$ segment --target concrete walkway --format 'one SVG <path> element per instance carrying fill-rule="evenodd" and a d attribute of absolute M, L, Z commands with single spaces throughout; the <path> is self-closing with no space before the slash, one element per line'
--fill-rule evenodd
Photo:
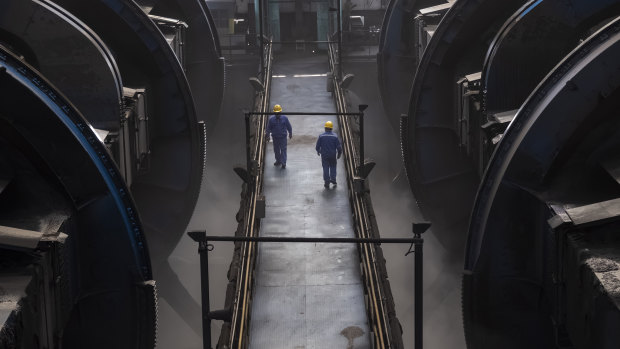
<path fill-rule="evenodd" d="M 370 348 L 363 288 L 361 282 L 357 246 L 352 244 L 298 243 L 262 243 L 259 247 L 250 329 L 250 349 L 277 349 Z M 263 192 L 266 198 L 266 216 L 262 221 L 260 236 L 321 237 L 354 237 L 344 169 L 342 158 L 338 162 L 338 188 L 324 189 L 321 162 L 315 151 L 316 140 L 327 120 L 332 120 L 337 125 L 335 116 L 290 116 L 294 138 L 288 142 L 288 158 L 286 170 L 273 166 L 274 159 L 272 144 L 268 146 Z M 336 112 L 331 93 L 326 92 L 326 76 L 293 76 L 304 75 L 325 74 L 328 69 L 326 56 L 298 57 L 276 55 L 273 72 L 272 84 L 271 103 L 282 105 L 284 114 L 289 111 Z"/>

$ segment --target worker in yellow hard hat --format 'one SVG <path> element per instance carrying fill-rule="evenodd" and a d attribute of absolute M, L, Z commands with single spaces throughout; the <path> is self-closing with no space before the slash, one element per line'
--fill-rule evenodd
<path fill-rule="evenodd" d="M 342 151 L 342 147 L 337 135 L 332 132 L 333 128 L 333 124 L 332 121 L 327 121 L 324 126 L 325 132 L 320 135 L 317 140 L 316 147 L 317 154 L 321 156 L 323 171 L 324 187 L 329 190 L 329 184 L 337 185 L 336 177 L 337 159 L 341 158 Z"/>
<path fill-rule="evenodd" d="M 287 132 L 289 139 L 292 138 L 292 127 L 287 117 L 281 113 L 283 108 L 277 103 L 273 108 L 274 115 L 269 118 L 267 126 L 266 135 L 268 141 L 270 134 L 273 139 L 273 147 L 275 156 L 275 160 L 274 166 L 282 165 L 282 169 L 286 169 L 287 153 Z"/>

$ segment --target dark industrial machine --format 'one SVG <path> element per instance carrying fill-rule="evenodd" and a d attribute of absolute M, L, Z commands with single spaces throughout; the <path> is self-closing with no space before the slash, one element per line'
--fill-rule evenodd
<path fill-rule="evenodd" d="M 225 66 L 215 25 L 205 1 L 151 0 L 142 0 L 137 2 L 159 28 L 174 50 L 184 70 L 193 94 L 202 97 L 194 100 L 198 120 L 205 122 L 208 136 L 210 135 L 218 120 L 223 96 Z"/>
<path fill-rule="evenodd" d="M 394 130 L 399 130 L 399 124 L 400 116 L 407 113 L 410 88 L 419 62 L 423 53 L 439 22 L 452 3 L 442 0 L 391 0 L 385 14 L 379 42 L 379 51 L 377 56 L 380 92 L 386 115 Z"/>
<path fill-rule="evenodd" d="M 519 110 L 488 165 L 472 215 L 465 268 L 464 289 L 464 306 L 469 344 L 477 348 L 489 348 L 498 346 L 545 348 L 554 347 L 595 348 L 616 347 L 620 341 L 617 330 L 620 318 L 617 300 L 618 240 L 615 233 L 619 211 L 617 204 L 619 193 L 617 171 L 619 87 L 620 22 L 616 20 L 587 39 L 566 57 L 538 86 Z M 517 333 L 527 333 L 526 337 L 513 335 Z"/>
<path fill-rule="evenodd" d="M 428 218 L 433 221 L 436 233 L 443 244 L 455 251 L 464 245 L 466 226 L 479 178 L 476 163 L 476 157 L 468 155 L 459 139 L 458 126 L 462 116 L 457 113 L 458 101 L 463 93 L 472 94 L 456 84 L 466 83 L 471 91 L 475 91 L 476 73 L 480 72 L 489 43 L 502 25 L 524 2 L 519 0 L 501 2 L 490 0 L 486 1 L 456 1 L 444 16 L 428 44 L 421 58 L 411 88 L 408 117 L 401 120 L 403 154 L 407 160 L 405 167 L 417 199 Z M 470 153 L 477 154 L 481 145 L 477 142 L 469 145 Z M 479 129 L 472 126 L 472 138 Z M 446 197 L 453 198 L 447 202 Z"/>
<path fill-rule="evenodd" d="M 130 342 L 142 347 L 154 346 L 156 312 L 155 308 L 156 296 L 147 246 L 138 213 L 120 172 L 92 127 L 61 93 L 31 67 L 5 48 L 0 47 L 0 89 L 3 97 L 0 132 L 2 181 L 2 209 L 0 233 L 0 260 L 3 295 L 3 326 L 0 335 L 0 346 L 8 348 L 68 347 L 80 347 L 93 341 L 104 347 L 121 347 Z M 101 329 L 102 324 L 117 335 L 111 336 Z M 117 316 L 121 310 L 127 315 L 121 318 Z"/>
<path fill-rule="evenodd" d="M 456 0 L 437 25 L 427 32 L 430 37 L 421 56 L 414 53 L 422 41 L 416 31 L 402 31 L 385 38 L 379 64 L 384 100 L 389 106 L 389 87 L 398 77 L 383 61 L 402 52 L 390 43 L 410 43 L 411 59 L 400 64 L 418 67 L 410 81 L 409 111 L 401 118 L 401 137 L 405 166 L 411 187 L 425 216 L 433 222 L 434 232 L 456 259 L 461 259 L 464 250 L 463 315 L 467 348 L 616 348 L 620 340 L 616 330 L 620 316 L 618 301 L 618 243 L 614 231 L 620 211 L 617 205 L 618 193 L 618 78 L 620 55 L 618 44 L 620 2 L 611 0 L 591 1 L 478 1 Z M 387 36 L 395 30 L 389 24 L 404 15 L 393 9 L 386 16 L 384 27 Z M 396 112 L 386 107 L 386 114 L 393 119 Z M 418 4 L 409 4 L 407 8 L 418 10 Z"/>
<path fill-rule="evenodd" d="M 414 195 L 437 236 L 456 261 L 464 260 L 463 315 L 467 348 L 616 348 L 620 342 L 620 243 L 617 235 L 620 213 L 620 117 L 620 0 L 392 0 L 386 12 L 378 55 L 379 83 L 388 121 L 400 132 L 406 172 Z M 3 0 L 0 9 L 0 348 L 154 348 L 156 340 L 158 291 L 199 334 L 201 308 L 191 299 L 166 260 L 184 233 L 197 199 L 206 161 L 205 138 L 219 118 L 225 70 L 214 23 L 204 0 Z"/>
<path fill-rule="evenodd" d="M 205 163 L 205 124 L 217 121 L 223 90 L 224 68 L 213 23 L 205 3 L 198 0 L 165 1 L 167 8 L 186 10 L 174 13 L 188 22 L 148 14 L 158 6 L 139 5 L 130 0 L 108 1 L 26 1 L 0 1 L 0 195 L 2 208 L 0 216 L 0 348 L 29 348 L 84 347 L 151 348 L 155 345 L 157 291 L 166 296 L 173 308 L 199 329 L 200 310 L 185 293 L 165 260 L 185 231 L 198 196 Z M 202 96 L 195 105 L 193 92 Z"/>

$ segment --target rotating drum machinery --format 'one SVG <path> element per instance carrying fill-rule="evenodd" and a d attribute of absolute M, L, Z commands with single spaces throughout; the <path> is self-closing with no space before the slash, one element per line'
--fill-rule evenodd
<path fill-rule="evenodd" d="M 413 191 L 440 241 L 466 263 L 463 279 L 463 314 L 468 348 L 602 348 L 619 346 L 620 244 L 618 237 L 620 210 L 620 117 L 620 2 L 616 0 L 456 0 L 392 0 L 386 13 L 378 57 L 380 84 L 388 119 L 400 131 L 406 170 Z M 205 163 L 205 133 L 217 122 L 224 83 L 224 66 L 214 25 L 203 0 L 57 0 L 0 0 L 0 305 L 0 347 L 151 347 L 155 346 L 157 293 L 155 279 L 171 274 L 166 259 L 186 227 L 196 200 Z M 186 318 L 198 317 L 198 307 L 175 302 L 170 303 Z M 164 295 L 176 288 L 174 279 L 157 286 Z"/>
<path fill-rule="evenodd" d="M 18 0 L 2 0 L 0 4 L 0 321 L 0 348 L 153 348 L 156 340 L 157 294 L 170 295 L 171 304 L 183 318 L 200 318 L 199 307 L 175 302 L 172 293 L 184 290 L 176 279 L 167 277 L 170 269 L 165 260 L 185 231 L 197 199 L 205 164 L 206 125 L 215 126 L 220 109 L 224 80 L 224 67 L 214 26 L 204 0 L 169 0 L 136 2 L 129 0 Z M 196 315 L 183 313 L 195 308 Z"/>
<path fill-rule="evenodd" d="M 433 222 L 434 232 L 457 260 L 464 260 L 462 295 L 465 336 L 468 348 L 617 348 L 620 344 L 620 232 L 620 0 L 538 0 L 534 1 L 458 0 L 453 2 L 394 0 L 387 11 L 378 62 L 386 112 L 392 124 L 400 127 L 403 155 L 410 186 L 425 216 Z M 400 83 L 409 85 L 408 106 L 403 108 L 393 91 Z M 414 71 L 408 83 L 396 74 L 401 71 Z M 435 12 L 432 24 L 419 23 Z"/>

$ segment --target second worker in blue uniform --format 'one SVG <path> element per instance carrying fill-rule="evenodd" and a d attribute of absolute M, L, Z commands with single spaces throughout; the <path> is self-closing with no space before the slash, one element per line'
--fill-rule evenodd
<path fill-rule="evenodd" d="M 337 159 L 339 159 L 342 153 L 342 147 L 337 135 L 332 132 L 333 124 L 330 120 L 325 123 L 325 132 L 318 137 L 316 147 L 317 154 L 321 156 L 323 171 L 323 177 L 325 182 L 324 187 L 328 189 L 331 182 L 335 186 L 337 185 L 336 178 Z"/>

